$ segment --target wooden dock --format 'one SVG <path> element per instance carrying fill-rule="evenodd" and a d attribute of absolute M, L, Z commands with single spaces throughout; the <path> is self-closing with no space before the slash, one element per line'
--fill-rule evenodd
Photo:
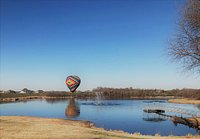
<path fill-rule="evenodd" d="M 153 104 L 154 105 L 149 105 L 145 107 L 143 111 L 149 113 L 161 113 L 170 112 L 180 114 L 184 114 L 188 115 L 192 117 L 200 117 L 200 111 L 196 111 L 185 108 L 182 108 L 173 106 L 169 106 L 165 107 L 167 106 L 160 104 L 157 105 Z"/>
<path fill-rule="evenodd" d="M 153 113 L 163 116 L 165 118 L 167 118 L 171 120 L 175 125 L 180 124 L 182 124 L 195 129 L 198 130 L 200 130 L 200 118 L 198 117 L 194 118 L 196 117 L 189 118 L 185 118 L 176 116 L 173 116 L 165 114 L 165 110 L 161 109 L 144 109 L 143 111 L 146 113 Z"/>
<path fill-rule="evenodd" d="M 144 109 L 143 111 L 147 113 L 165 113 L 165 110 L 157 109 Z"/>

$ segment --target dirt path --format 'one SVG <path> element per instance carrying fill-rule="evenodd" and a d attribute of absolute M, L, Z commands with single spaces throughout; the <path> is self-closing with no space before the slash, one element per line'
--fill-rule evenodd
<path fill-rule="evenodd" d="M 97 128 L 93 126 L 90 122 L 84 121 L 74 121 L 61 119 L 45 118 L 34 117 L 20 116 L 0 116 L 0 135 L 1 139 L 8 139 L 12 138 L 25 139 L 58 139 L 147 139 L 171 139 L 175 138 L 177 139 L 200 138 L 200 136 L 196 137 L 192 136 L 179 137 L 171 136 L 166 137 L 154 136 L 143 136 L 139 134 L 130 134 L 120 131 L 107 131 L 101 128 Z"/>

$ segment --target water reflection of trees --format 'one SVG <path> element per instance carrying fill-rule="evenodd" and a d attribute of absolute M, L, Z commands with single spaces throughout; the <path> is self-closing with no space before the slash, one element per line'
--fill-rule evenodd
<path fill-rule="evenodd" d="M 46 99 L 46 102 L 51 104 L 58 103 L 65 101 L 66 101 L 66 99 L 60 98 L 54 98 L 52 99 Z"/>
<path fill-rule="evenodd" d="M 144 121 L 153 122 L 160 122 L 168 120 L 167 119 L 160 115 L 149 113 L 145 113 L 147 114 L 143 114 L 143 119 Z"/>
<path fill-rule="evenodd" d="M 200 109 L 200 104 L 199 105 L 198 103 L 197 108 Z"/>
<path fill-rule="evenodd" d="M 80 108 L 78 102 L 76 102 L 74 98 L 72 98 L 70 99 L 65 111 L 65 115 L 70 118 L 78 117 L 80 114 Z"/>

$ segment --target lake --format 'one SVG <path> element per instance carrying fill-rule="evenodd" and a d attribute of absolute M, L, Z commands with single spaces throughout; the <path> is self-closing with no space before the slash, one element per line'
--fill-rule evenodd
<path fill-rule="evenodd" d="M 6 115 L 29 116 L 34 116 L 54 118 L 60 118 L 78 120 L 85 120 L 93 122 L 97 127 L 102 127 L 108 130 L 122 130 L 129 133 L 140 132 L 141 134 L 156 135 L 154 134 L 167 135 L 176 135 L 199 134 L 199 132 L 192 128 L 179 124 L 174 124 L 169 118 L 155 114 L 151 114 L 143 112 L 143 109 L 149 107 L 158 107 L 167 109 L 166 114 L 179 116 L 186 117 L 191 117 L 190 113 L 200 115 L 200 110 L 198 106 L 190 104 L 177 104 L 169 103 L 165 100 L 98 100 L 65 99 L 49 99 L 45 100 L 33 100 L 25 102 L 20 102 L 0 104 L 0 116 Z"/>

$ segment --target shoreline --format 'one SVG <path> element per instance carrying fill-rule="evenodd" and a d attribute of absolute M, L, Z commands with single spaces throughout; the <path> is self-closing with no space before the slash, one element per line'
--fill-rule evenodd
<path fill-rule="evenodd" d="M 160 136 L 159 134 L 155 134 L 155 136 L 149 135 L 141 135 L 140 133 L 136 133 L 132 134 L 119 130 L 110 130 L 108 131 L 102 128 L 98 128 L 94 126 L 94 124 L 88 121 L 82 121 L 68 120 L 56 118 L 44 118 L 40 117 L 20 116 L 0 116 L 1 128 L 1 137 L 4 138 L 22 138 L 31 139 L 36 138 L 40 139 L 45 138 L 70 138 L 77 139 L 81 137 L 82 138 L 92 139 L 96 138 L 117 139 L 131 138 L 142 139 L 184 139 L 191 138 L 195 139 L 200 138 L 200 136 L 199 135 L 177 136 Z"/>
<path fill-rule="evenodd" d="M 184 104 L 193 104 L 200 105 L 200 100 L 191 99 L 185 98 L 181 98 L 177 99 L 169 99 L 168 102 L 171 103 Z"/>
<path fill-rule="evenodd" d="M 13 98 L 15 97 L 7 98 L 2 98 L 0 99 L 0 103 L 4 103 L 17 102 L 27 101 L 35 99 L 67 99 L 71 98 L 71 96 L 61 97 L 56 97 L 42 96 L 28 96 L 24 97 L 17 97 Z"/>
<path fill-rule="evenodd" d="M 158 100 L 156 99 L 166 100 L 170 103 L 185 104 L 193 104 L 200 105 L 200 100 L 186 98 L 182 98 L 168 97 L 156 96 L 158 97 L 134 97 L 128 98 L 126 99 L 135 100 L 140 100 L 144 99 L 149 100 Z M 0 98 L 0 104 L 7 103 L 16 102 L 20 102 L 32 100 L 37 99 L 69 99 L 73 97 L 71 96 L 60 97 L 42 96 L 27 96 L 25 97 L 17 97 L 13 98 L 15 97 L 5 98 Z M 94 98 L 79 98 L 75 97 L 75 98 L 80 99 L 96 99 Z M 120 98 L 112 98 L 110 99 L 107 100 L 113 100 L 118 99 Z M 123 97 L 122 101 L 124 99 Z"/>

